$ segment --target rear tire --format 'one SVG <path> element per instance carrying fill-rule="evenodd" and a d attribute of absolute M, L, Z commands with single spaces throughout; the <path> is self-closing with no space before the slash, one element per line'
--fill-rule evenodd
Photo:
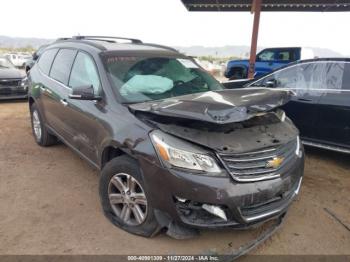
<path fill-rule="evenodd" d="M 57 144 L 58 140 L 57 137 L 49 133 L 48 129 L 46 127 L 42 116 L 35 103 L 30 107 L 31 122 L 32 126 L 32 130 L 34 138 L 37 144 L 44 147 L 49 146 L 56 144 Z"/>
<path fill-rule="evenodd" d="M 159 233 L 160 227 L 154 215 L 154 211 L 150 203 L 147 199 L 147 193 L 144 188 L 145 188 L 138 163 L 133 159 L 127 155 L 123 155 L 113 159 L 105 165 L 102 170 L 99 187 L 100 199 L 105 216 L 116 226 L 130 233 L 146 237 L 151 237 Z"/>

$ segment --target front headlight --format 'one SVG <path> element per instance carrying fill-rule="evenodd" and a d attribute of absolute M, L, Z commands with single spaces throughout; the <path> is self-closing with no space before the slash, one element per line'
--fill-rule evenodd
<path fill-rule="evenodd" d="M 199 171 L 201 171 L 209 175 L 213 176 L 217 176 L 222 174 L 221 170 L 218 166 L 215 159 L 208 155 L 207 155 L 205 151 L 198 147 L 182 140 L 162 132 L 158 130 L 151 132 L 150 136 L 153 143 L 155 147 L 159 157 L 162 161 L 167 167 L 176 167 Z"/>
<path fill-rule="evenodd" d="M 28 79 L 26 75 L 21 81 L 21 87 L 22 87 L 26 88 L 28 85 Z"/>

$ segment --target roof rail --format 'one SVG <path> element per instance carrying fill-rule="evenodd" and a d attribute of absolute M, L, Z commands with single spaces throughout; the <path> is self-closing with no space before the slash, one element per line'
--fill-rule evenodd
<path fill-rule="evenodd" d="M 121 37 L 105 36 L 83 36 L 77 35 L 79 36 L 73 36 L 72 39 L 79 40 L 104 40 L 108 41 L 108 39 L 113 39 L 128 40 L 132 42 L 133 43 L 138 44 L 142 43 L 142 41 L 138 39 L 130 38 Z"/>

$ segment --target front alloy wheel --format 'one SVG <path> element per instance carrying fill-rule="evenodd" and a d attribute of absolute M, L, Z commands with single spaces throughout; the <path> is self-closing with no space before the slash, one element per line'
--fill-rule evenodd
<path fill-rule="evenodd" d="M 136 179 L 129 175 L 125 173 L 118 173 L 112 177 L 109 183 L 108 190 L 108 195 L 110 204 L 115 215 L 121 219 L 124 223 L 128 225 L 133 226 L 141 225 L 145 220 L 147 216 L 147 201 L 145 193 L 141 185 Z"/>

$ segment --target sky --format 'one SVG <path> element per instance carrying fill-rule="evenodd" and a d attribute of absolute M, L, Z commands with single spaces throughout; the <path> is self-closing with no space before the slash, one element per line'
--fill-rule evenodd
<path fill-rule="evenodd" d="M 1 20 L 0 35 L 19 37 L 53 38 L 76 35 L 104 35 L 121 36 L 138 38 L 144 41 L 175 46 L 183 46 L 200 45 L 205 46 L 250 45 L 253 17 L 249 12 L 188 12 L 180 0 L 41 0 L 1 0 Z M 345 55 L 350 55 L 349 33 L 350 17 L 350 12 L 336 13 L 326 13 L 266 12 L 261 14 L 261 19 L 258 45 L 266 47 L 273 46 L 298 46 L 328 48 Z"/>

